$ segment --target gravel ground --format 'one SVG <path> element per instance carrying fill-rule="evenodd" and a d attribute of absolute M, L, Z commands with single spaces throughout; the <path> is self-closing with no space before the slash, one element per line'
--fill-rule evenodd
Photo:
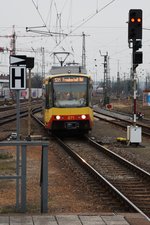
<path fill-rule="evenodd" d="M 98 206 L 93 207 L 92 202 L 92 195 L 84 193 L 84 191 L 80 190 L 80 184 L 77 184 L 72 176 L 71 177 L 69 169 L 66 169 L 59 153 L 60 149 L 51 138 L 49 146 L 49 213 L 53 214 L 54 213 L 100 213 Z M 116 141 L 116 137 L 121 136 L 126 138 L 126 131 L 109 124 L 106 122 L 96 120 L 94 127 L 90 135 L 101 142 L 103 138 L 103 144 L 107 147 L 111 147 L 114 151 L 147 170 L 150 172 L 150 140 L 143 138 L 142 145 L 137 147 L 133 146 L 127 146 Z M 40 164 L 40 147 L 35 147 L 37 148 L 28 149 L 27 174 L 27 193 L 28 211 L 38 213 L 40 208 L 40 188 L 39 184 Z M 15 183 L 12 181 L 0 181 L 0 213 L 9 212 L 14 211 L 15 195 Z M 16 123 L 14 122 L 8 126 L 0 126 L 0 136 L 1 140 L 5 137 L 9 136 L 10 133 L 15 131 Z M 33 120 L 32 123 L 32 134 L 47 136 L 46 132 Z M 27 118 L 22 119 L 20 124 L 21 128 L 21 132 L 23 139 L 27 134 Z M 7 161 L 12 161 L 15 157 L 15 150 L 11 151 L 13 158 L 7 159 Z M 0 170 L 0 174 L 4 172 L 3 170 Z M 2 162 L 1 158 L 0 162 Z"/>
<path fill-rule="evenodd" d="M 96 140 L 103 143 L 103 145 L 109 148 L 120 155 L 124 157 L 130 161 L 136 164 L 149 172 L 150 172 L 150 139 L 148 138 L 142 137 L 142 143 L 138 145 L 140 146 L 131 145 L 127 146 L 126 144 L 117 142 L 116 138 L 119 137 L 121 137 L 126 138 L 127 134 L 127 131 L 103 121 L 100 121 L 96 122 L 95 120 L 95 125 L 91 133 L 91 136 L 95 137 Z"/>

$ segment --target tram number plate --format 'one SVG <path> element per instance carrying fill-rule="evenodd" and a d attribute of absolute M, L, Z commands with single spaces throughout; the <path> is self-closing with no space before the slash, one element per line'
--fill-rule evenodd
<path fill-rule="evenodd" d="M 68 116 L 67 119 L 70 120 L 74 120 L 75 118 L 75 117 L 71 115 L 72 116 Z"/>

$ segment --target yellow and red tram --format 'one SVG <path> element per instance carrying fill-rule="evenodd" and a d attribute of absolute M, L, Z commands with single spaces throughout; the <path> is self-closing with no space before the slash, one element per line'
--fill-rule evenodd
<path fill-rule="evenodd" d="M 45 128 L 53 132 L 62 131 L 81 131 L 82 133 L 86 133 L 92 129 L 93 123 L 93 114 L 91 98 L 92 96 L 92 83 L 91 76 L 86 74 L 78 73 L 68 73 L 62 74 L 51 75 L 46 78 L 44 82 L 44 100 L 45 98 L 44 105 L 44 120 Z"/>

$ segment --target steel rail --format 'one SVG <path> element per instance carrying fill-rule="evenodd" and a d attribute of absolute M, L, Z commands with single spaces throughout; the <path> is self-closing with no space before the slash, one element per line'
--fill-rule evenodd
<path fill-rule="evenodd" d="M 59 138 L 55 136 L 55 138 L 60 145 L 66 150 L 68 154 L 74 158 L 85 168 L 97 179 L 104 182 L 107 186 L 113 190 L 115 194 L 116 194 L 120 197 L 131 207 L 139 213 L 143 215 L 149 222 L 150 220 L 150 218 L 139 208 L 129 199 L 113 185 L 102 175 L 98 172 L 78 154 L 67 145 Z"/>
<path fill-rule="evenodd" d="M 0 125 L 6 124 L 12 121 L 15 121 L 16 119 L 16 113 L 13 113 L 9 115 L 4 116 L 6 117 L 0 118 Z M 28 110 L 22 110 L 20 113 L 20 118 L 26 117 L 28 114 Z M 36 112 L 41 111 L 41 106 L 37 106 L 37 108 L 35 108 L 35 105 L 33 109 L 32 108 L 33 112 Z"/>
<path fill-rule="evenodd" d="M 109 118 L 115 119 L 113 120 L 109 120 L 105 118 L 102 118 L 97 115 L 94 115 L 94 117 L 108 122 L 117 125 L 115 126 L 119 126 L 123 128 L 127 128 L 127 125 L 130 125 L 128 124 L 132 125 L 133 123 L 134 122 L 126 119 L 124 119 L 110 115 L 96 111 L 95 110 L 93 111 L 97 114 L 100 114 Z M 136 124 L 140 126 L 143 128 L 142 130 L 142 133 L 147 136 L 150 137 L 150 133 L 148 133 L 145 131 L 143 129 L 150 129 L 150 126 L 145 125 L 147 124 L 143 124 L 139 122 Z M 127 123 L 125 124 L 117 123 L 120 121 Z M 118 120 L 118 122 L 114 121 L 117 120 Z"/>
<path fill-rule="evenodd" d="M 113 185 L 101 174 L 97 171 L 78 154 L 62 141 L 59 137 L 55 136 L 56 141 L 66 150 L 68 154 L 77 160 L 83 167 L 87 169 L 89 173 L 93 175 L 97 179 L 104 182 L 107 186 L 113 190 L 113 192 L 123 199 L 126 203 L 136 211 L 142 215 L 149 221 L 150 221 L 150 218 L 138 207 L 129 199 Z M 137 166 L 125 159 L 113 152 L 112 152 L 104 147 L 95 142 L 91 139 L 87 137 L 90 142 L 96 146 L 96 145 L 102 147 L 110 154 L 114 153 L 113 154 L 113 157 L 118 158 L 124 162 L 125 163 L 129 165 L 133 168 L 137 170 L 149 179 L 150 178 L 150 174 L 146 171 Z M 32 115 L 36 121 L 40 123 L 42 126 L 44 125 L 36 116 Z"/>
<path fill-rule="evenodd" d="M 145 177 L 150 180 L 150 173 L 143 169 L 133 163 L 132 163 L 126 159 L 117 154 L 109 149 L 108 149 L 105 147 L 96 142 L 89 137 L 87 135 L 86 137 L 90 144 L 91 144 L 95 147 L 110 155 L 117 159 L 117 160 L 119 159 L 120 161 L 128 166 L 129 166 L 134 170 L 135 170 L 139 173 L 140 173 Z"/>

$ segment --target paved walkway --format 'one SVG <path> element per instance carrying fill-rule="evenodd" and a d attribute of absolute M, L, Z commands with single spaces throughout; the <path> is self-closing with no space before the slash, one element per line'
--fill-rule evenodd
<path fill-rule="evenodd" d="M 131 225 L 138 225 L 140 224 L 138 223 L 136 223 L 133 219 L 137 219 L 137 222 L 141 219 L 143 219 L 140 221 L 141 225 L 147 225 L 150 223 L 149 222 L 139 216 L 129 216 L 129 220 L 125 217 L 121 215 L 105 215 L 101 216 L 95 215 L 58 215 L 54 216 L 44 215 L 31 215 L 33 216 L 25 215 L 12 215 L 8 216 L 6 215 L 2 216 L 1 214 L 0 219 L 0 225 Z M 132 223 L 129 222 L 131 219 Z"/>

